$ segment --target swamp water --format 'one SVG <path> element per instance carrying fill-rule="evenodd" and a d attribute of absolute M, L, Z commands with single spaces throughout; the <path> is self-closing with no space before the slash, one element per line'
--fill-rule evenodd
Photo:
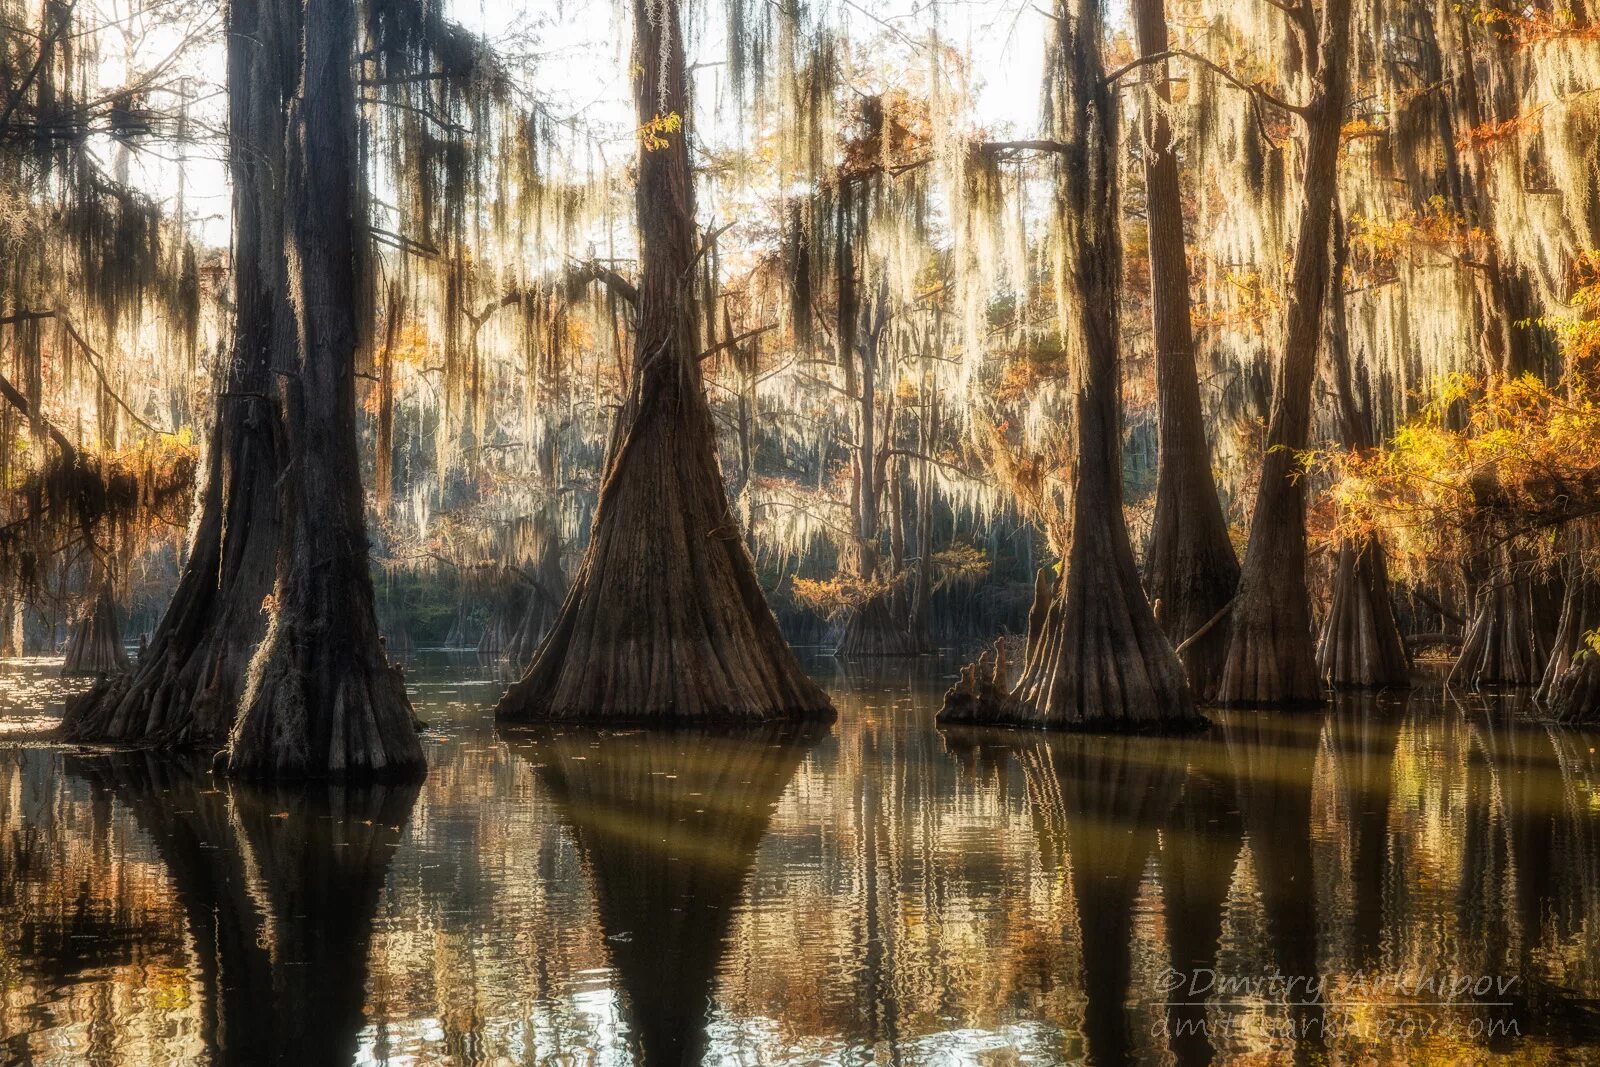
<path fill-rule="evenodd" d="M 0 1061 L 52 1063 L 772 1063 L 985 1064 L 1092 1062 L 1600 1062 L 1600 736 L 1523 722 L 1515 699 L 1441 694 L 1348 697 L 1317 714 L 1214 713 L 1210 732 L 1183 740 L 1071 737 L 936 728 L 933 717 L 956 664 L 932 659 L 850 665 L 814 660 L 841 713 L 833 728 L 680 734 L 569 729 L 497 733 L 489 711 L 503 684 L 473 659 L 425 653 L 408 668 L 432 770 L 422 787 L 263 789 L 224 784 L 183 761 L 49 745 L 32 738 L 70 691 L 45 660 L 4 664 L 0 693 Z"/>

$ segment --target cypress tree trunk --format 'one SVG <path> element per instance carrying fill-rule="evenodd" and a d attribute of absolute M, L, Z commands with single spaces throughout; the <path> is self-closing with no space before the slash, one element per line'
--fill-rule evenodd
<path fill-rule="evenodd" d="M 1240 569 L 1220 503 L 1211 465 L 1196 368 L 1179 170 L 1168 119 L 1158 105 L 1146 127 L 1145 170 L 1159 421 L 1159 461 L 1152 538 L 1145 568 L 1148 592 L 1164 631 L 1174 643 L 1186 642 L 1228 605 L 1237 587 Z M 1226 627 L 1214 626 L 1180 653 L 1191 686 L 1201 700 L 1214 696 L 1221 677 L 1227 634 Z M 1132 11 L 1141 55 L 1150 56 L 1168 51 L 1168 34 L 1163 0 L 1137 0 Z M 1156 80 L 1155 92 L 1162 105 L 1171 99 L 1165 62 L 1148 68 Z"/>
<path fill-rule="evenodd" d="M 1600 626 L 1600 589 L 1593 579 L 1584 575 L 1582 563 L 1585 535 L 1580 530 L 1571 530 L 1566 535 L 1569 539 L 1568 559 L 1572 561 L 1564 593 L 1562 611 L 1552 648 L 1537 696 L 1556 721 L 1568 724 L 1586 724 L 1600 720 L 1600 657 L 1587 643 L 1586 637 Z"/>
<path fill-rule="evenodd" d="M 692 287 L 696 249 L 694 184 L 687 143 L 689 108 L 678 0 L 633 0 L 635 102 L 641 127 L 672 113 L 684 120 L 683 132 L 663 132 L 664 147 L 640 151 L 636 200 L 641 238 L 641 273 L 633 373 L 607 457 L 591 543 L 555 627 L 545 639 L 526 676 L 503 696 L 496 714 L 507 719 L 594 719 L 660 722 L 833 716 L 823 691 L 806 676 L 778 630 L 727 499 L 714 448 L 714 425 L 703 391 Z"/>
<path fill-rule="evenodd" d="M 855 446 L 851 464 L 855 575 L 868 584 L 878 577 L 880 558 L 880 509 L 884 488 L 884 456 L 878 423 L 878 362 L 885 316 L 884 297 L 881 293 L 873 311 L 858 311 L 858 284 L 851 234 L 865 229 L 854 186 L 847 183 L 842 186 L 838 211 L 838 310 L 839 356 L 845 372 L 845 391 L 856 400 Z M 843 658 L 914 655 L 917 647 L 891 602 L 891 594 L 875 595 L 848 613 L 834 654 Z M 898 571 L 890 576 L 898 581 Z"/>
<path fill-rule="evenodd" d="M 1410 686 L 1409 659 L 1394 616 L 1383 548 L 1375 536 L 1359 541 L 1345 540 L 1339 545 L 1333 597 L 1317 646 L 1317 663 L 1320 677 L 1330 686 L 1360 688 L 1398 688 Z"/>
<path fill-rule="evenodd" d="M 939 421 L 938 402 L 935 392 L 929 388 L 929 374 L 925 356 L 919 383 L 922 410 L 920 450 L 916 495 L 915 533 L 917 557 L 911 601 L 911 614 L 908 626 L 909 632 L 919 648 L 925 651 L 933 648 L 931 621 L 931 599 L 933 591 L 933 465 L 931 460 L 936 446 Z"/>
<path fill-rule="evenodd" d="M 1476 567 L 1472 614 L 1464 637 L 1461 652 L 1451 671 L 1451 681 L 1461 679 L 1474 688 L 1483 685 L 1537 686 L 1550 663 L 1554 633 L 1551 604 L 1560 602 L 1549 586 L 1529 573 L 1532 567 L 1515 548 L 1501 544 L 1483 551 Z"/>
<path fill-rule="evenodd" d="M 1230 619 L 1230 635 L 1217 703 L 1236 706 L 1315 705 L 1322 702 L 1306 576 L 1306 495 L 1297 453 L 1307 447 L 1323 307 L 1330 275 L 1329 242 L 1343 117 L 1349 94 L 1348 59 L 1350 0 L 1326 0 L 1322 13 L 1317 51 L 1307 57 L 1315 89 L 1303 115 L 1306 127 L 1304 178 L 1283 356 L 1279 365 L 1267 443 L 1238 594 Z"/>
<path fill-rule="evenodd" d="M 129 662 L 122 643 L 115 600 L 110 578 L 101 581 L 89 612 L 75 624 L 64 659 L 62 675 L 104 674 L 128 670 Z"/>
<path fill-rule="evenodd" d="M 272 589 L 278 527 L 273 490 L 281 465 L 274 415 L 267 397 L 272 356 L 287 330 L 289 313 L 283 288 L 282 187 L 285 107 L 293 91 L 293 42 L 282 39 L 283 20 L 271 16 L 267 0 L 234 0 L 228 6 L 227 62 L 233 219 L 233 270 L 235 329 L 231 357 L 218 373 L 215 413 L 187 557 L 174 596 L 132 673 L 115 675 L 67 704 L 61 731 L 68 740 L 215 747 L 224 743 L 235 717 L 247 667 L 267 625 L 260 606 Z"/>
<path fill-rule="evenodd" d="M 1472 609 L 1461 651 L 1451 675 L 1473 685 L 1537 686 L 1548 666 L 1561 597 L 1533 574 L 1524 552 L 1503 544 L 1481 550 L 1468 565 L 1468 580 L 1473 589 Z M 1469 156 L 1471 171 L 1467 185 L 1475 222 L 1488 236 L 1479 278 L 1483 314 L 1480 337 L 1485 372 L 1510 377 L 1533 372 L 1538 368 L 1530 329 L 1523 324 L 1533 316 L 1527 283 L 1501 257 L 1490 188 L 1492 165 L 1488 147 L 1475 141 Z M 1461 48 L 1455 97 L 1468 130 L 1513 120 L 1520 110 L 1507 73 L 1513 61 L 1510 42 L 1500 33 L 1488 32 L 1490 54 L 1483 68 L 1490 78 L 1487 87 L 1479 76 L 1480 65 L 1472 45 L 1475 30 L 1467 9 L 1455 11 L 1457 38 Z"/>
<path fill-rule="evenodd" d="M 354 365 L 357 340 L 356 183 L 364 179 L 356 154 L 357 121 L 354 84 L 355 8 L 353 0 L 307 0 L 303 9 L 300 87 L 289 111 L 286 142 L 285 244 L 295 344 L 289 365 L 276 367 L 286 466 L 280 478 L 277 572 L 266 635 L 251 664 L 247 689 L 219 768 L 231 775 L 262 778 L 420 776 L 426 767 L 402 677 L 385 661 L 376 620 L 357 446 Z"/>
<path fill-rule="evenodd" d="M 1340 543 L 1332 600 L 1317 646 L 1317 664 L 1321 680 L 1335 687 L 1381 688 L 1409 686 L 1409 658 L 1394 615 L 1383 547 L 1375 535 L 1357 541 L 1347 540 Z M 1374 446 L 1369 406 L 1364 408 L 1356 399 L 1347 327 L 1343 272 L 1346 256 L 1343 220 L 1336 212 L 1334 231 L 1334 267 L 1330 284 L 1328 316 L 1329 365 L 1334 381 L 1345 448 L 1364 453 Z"/>
<path fill-rule="evenodd" d="M 1057 39 L 1050 73 L 1055 125 L 1064 145 L 1056 218 L 1060 228 L 1059 283 L 1066 305 L 1063 325 L 1074 370 L 1073 422 L 1077 445 L 1073 479 L 1074 519 L 1062 577 L 1052 591 L 1016 689 L 1001 694 L 1002 670 L 989 683 L 953 688 L 939 716 L 943 722 L 997 722 L 1048 728 L 1139 730 L 1188 727 L 1202 723 L 1173 647 L 1158 625 L 1140 581 L 1123 514 L 1117 290 L 1122 275 L 1115 156 L 1118 125 L 1114 87 L 1106 83 L 1102 55 L 1103 24 L 1098 0 L 1079 0 L 1071 13 L 1063 0 L 1057 6 Z"/>
<path fill-rule="evenodd" d="M 1586 726 L 1600 722 L 1600 656 L 1588 649 L 1577 654 L 1566 670 L 1562 671 L 1550 692 L 1548 706 L 1554 719 L 1563 725 Z"/>

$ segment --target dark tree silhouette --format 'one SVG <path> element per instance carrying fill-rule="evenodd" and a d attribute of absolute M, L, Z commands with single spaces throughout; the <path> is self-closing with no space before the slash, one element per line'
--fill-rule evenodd
<path fill-rule="evenodd" d="M 285 38 L 283 22 L 274 16 L 274 0 L 236 0 L 227 7 L 227 74 L 229 89 L 230 178 L 232 183 L 234 335 L 231 355 L 216 383 L 215 414 L 202 475 L 197 520 L 177 588 L 145 652 L 130 674 L 118 674 L 68 703 L 62 729 L 70 740 L 145 742 L 174 746 L 221 746 L 233 725 L 249 662 L 267 626 L 261 603 L 272 589 L 278 529 L 274 486 L 282 465 L 274 412 L 267 394 L 276 353 L 289 343 L 282 218 L 285 114 L 293 88 L 295 42 Z"/>
<path fill-rule="evenodd" d="M 1309 444 L 1312 398 L 1325 299 L 1331 272 L 1329 249 L 1341 132 L 1350 94 L 1349 64 L 1351 11 L 1349 0 L 1325 0 L 1319 19 L 1291 19 L 1313 90 L 1311 99 L 1299 107 L 1305 133 L 1302 193 L 1283 350 L 1278 366 L 1262 467 L 1237 599 L 1230 615 L 1230 638 L 1217 702 L 1228 705 L 1256 706 L 1321 704 L 1323 697 L 1316 661 L 1309 592 L 1306 579 L 1306 488 L 1297 457 Z"/>
<path fill-rule="evenodd" d="M 220 767 L 231 775 L 262 778 L 420 776 L 426 767 L 402 677 L 388 663 L 380 641 L 371 579 L 357 437 L 354 376 L 359 298 L 358 188 L 365 179 L 358 159 L 355 80 L 356 9 L 353 0 L 310 0 L 279 14 L 300 27 L 299 82 L 287 119 L 284 222 L 288 293 L 294 341 L 287 364 L 274 366 L 285 465 L 279 481 L 276 573 L 267 632 L 251 664 L 248 682 Z"/>
<path fill-rule="evenodd" d="M 62 674 L 104 674 L 128 668 L 128 660 L 123 646 L 112 584 L 109 580 L 103 580 L 87 612 L 73 627 L 63 662 Z"/>
<path fill-rule="evenodd" d="M 1192 689 L 1201 701 L 1212 698 L 1220 681 L 1227 634 L 1225 626 L 1206 626 L 1229 605 L 1238 584 L 1239 567 L 1215 484 L 1196 367 L 1179 167 L 1168 117 L 1159 107 L 1171 100 L 1165 61 L 1148 67 L 1158 102 L 1146 124 L 1145 176 L 1158 411 L 1159 459 L 1152 537 L 1146 563 L 1146 583 L 1159 622 L 1174 644 L 1188 644 L 1180 654 Z M 1163 55 L 1169 48 L 1164 0 L 1138 0 L 1132 10 L 1141 57 Z"/>
<path fill-rule="evenodd" d="M 1393 611 L 1384 547 L 1374 534 L 1361 539 L 1345 539 L 1339 544 L 1332 599 L 1315 652 L 1322 680 L 1335 687 L 1394 688 L 1409 686 L 1409 657 Z M 1328 364 L 1335 388 L 1344 447 L 1359 454 L 1375 446 L 1370 404 L 1365 387 L 1359 401 L 1347 329 L 1343 271 L 1347 250 L 1342 215 L 1336 212 L 1334 231 L 1334 264 L 1328 301 Z"/>
<path fill-rule="evenodd" d="M 1104 29 L 1099 0 L 1059 1 L 1046 87 L 1053 127 L 1059 136 L 1059 178 L 1056 211 L 1060 263 L 1070 304 L 1064 326 L 1074 370 L 1073 424 L 1077 445 L 1072 487 L 1074 519 L 1061 578 L 1044 603 L 1037 603 L 1022 678 L 1011 693 L 1001 692 L 1004 679 L 964 679 L 947 697 L 940 721 L 1106 730 L 1142 730 L 1190 727 L 1202 722 L 1174 649 L 1158 625 L 1142 587 L 1123 515 L 1117 290 L 1122 275 L 1115 152 L 1118 116 L 1115 85 L 1106 78 L 1102 54 Z"/>

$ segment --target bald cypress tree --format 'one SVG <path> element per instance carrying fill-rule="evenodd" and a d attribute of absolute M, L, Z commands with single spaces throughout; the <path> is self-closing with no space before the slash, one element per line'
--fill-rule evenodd
<path fill-rule="evenodd" d="M 1123 514 L 1118 299 L 1121 268 L 1116 152 L 1118 123 L 1115 85 L 1107 79 L 1102 55 L 1104 26 L 1099 0 L 1059 1 L 1045 89 L 1058 161 L 1056 271 L 1073 377 L 1072 413 L 1077 455 L 1072 474 L 1073 522 L 1061 577 L 1034 608 L 1041 622 L 1031 637 L 1021 681 L 1010 694 L 972 673 L 947 696 L 941 722 L 999 722 L 1046 728 L 1144 730 L 1179 728 L 1201 723 L 1183 668 L 1145 597 Z"/>
<path fill-rule="evenodd" d="M 690 107 L 679 0 L 633 0 L 633 91 L 641 136 L 636 195 L 641 260 L 634 355 L 625 403 L 619 411 L 604 468 L 591 543 L 556 624 L 541 645 L 527 674 L 503 696 L 496 713 L 505 719 L 592 719 L 654 722 L 832 717 L 832 708 L 822 690 L 806 676 L 778 630 L 731 509 L 715 453 L 714 424 L 704 395 L 692 276 L 701 251 L 696 233 L 694 177 L 688 147 Z"/>
<path fill-rule="evenodd" d="M 411 777 L 426 768 L 403 680 L 386 662 L 376 618 L 357 443 L 354 373 L 362 290 L 358 273 L 358 190 L 365 176 L 359 161 L 355 82 L 356 7 L 353 0 L 307 0 L 303 7 L 291 3 L 279 15 L 299 28 L 298 84 L 286 124 L 284 226 L 292 346 L 273 368 L 285 463 L 277 483 L 280 533 L 267 632 L 255 655 L 237 719 L 218 765 L 229 774 L 250 777 Z"/>
<path fill-rule="evenodd" d="M 1297 455 L 1309 445 L 1312 398 L 1325 301 L 1331 272 L 1330 242 L 1342 124 L 1349 97 L 1350 0 L 1326 0 L 1318 16 L 1305 0 L 1292 24 L 1301 41 L 1312 96 L 1295 108 L 1304 128 L 1303 181 L 1283 349 L 1278 365 L 1265 451 L 1237 599 L 1231 613 L 1228 649 L 1217 701 L 1230 706 L 1316 704 L 1322 701 L 1306 575 L 1306 490 Z"/>
<path fill-rule="evenodd" d="M 1171 101 L 1165 61 L 1151 65 L 1156 102 L 1146 123 L 1145 174 L 1158 407 L 1159 453 L 1154 523 L 1146 568 L 1148 592 L 1164 630 L 1174 643 L 1192 642 L 1179 654 L 1196 695 L 1203 699 L 1212 696 L 1220 680 L 1227 635 L 1225 626 L 1205 627 L 1231 602 L 1240 570 L 1213 476 L 1196 365 L 1179 166 L 1169 120 L 1162 108 Z M 1132 11 L 1141 57 L 1160 56 L 1169 48 L 1164 0 L 1138 0 Z"/>
<path fill-rule="evenodd" d="M 146 651 L 131 673 L 115 675 L 68 703 L 61 729 L 70 740 L 217 747 L 225 741 L 236 715 L 248 664 L 267 626 L 262 601 L 272 591 L 278 528 L 274 486 L 282 468 L 277 422 L 268 394 L 274 355 L 286 341 L 290 316 L 286 290 L 282 218 L 285 113 L 294 88 L 296 43 L 272 0 L 234 0 L 227 8 L 227 75 L 229 90 L 229 169 L 232 186 L 234 331 L 231 353 L 216 380 L 213 422 L 202 475 L 197 517 L 178 585 Z"/>

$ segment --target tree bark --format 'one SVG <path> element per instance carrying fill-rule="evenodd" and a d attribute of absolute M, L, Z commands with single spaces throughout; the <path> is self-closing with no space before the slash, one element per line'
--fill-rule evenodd
<path fill-rule="evenodd" d="M 1572 528 L 1566 532 L 1568 568 L 1560 619 L 1536 697 L 1556 721 L 1571 724 L 1591 723 L 1600 718 L 1600 659 L 1588 643 L 1588 635 L 1600 628 L 1600 586 L 1586 574 L 1582 560 L 1587 553 L 1587 532 Z"/>
<path fill-rule="evenodd" d="M 172 600 L 132 673 L 115 675 L 68 703 L 61 731 L 72 741 L 146 743 L 172 747 L 221 746 L 233 724 L 250 659 L 266 628 L 262 602 L 272 589 L 278 526 L 273 492 L 282 464 L 274 414 L 267 396 L 273 352 L 286 341 L 290 317 L 285 290 L 282 221 L 284 113 L 293 90 L 295 41 L 284 39 L 285 25 L 266 0 L 233 0 L 228 7 L 227 61 L 233 218 L 233 279 L 236 314 L 231 357 L 218 373 L 215 414 L 187 558 Z"/>
<path fill-rule="evenodd" d="M 1165 62 L 1149 67 L 1159 102 L 1146 125 L 1145 170 L 1154 339 L 1156 352 L 1159 452 L 1154 522 L 1146 570 L 1148 592 L 1164 631 L 1175 644 L 1187 640 L 1230 602 L 1238 584 L 1239 566 L 1221 507 L 1213 474 L 1197 377 L 1179 170 L 1169 123 L 1160 106 L 1171 100 Z M 1216 627 L 1180 654 L 1191 686 L 1202 702 L 1214 696 L 1220 683 L 1227 642 L 1227 628 Z M 1132 11 L 1141 55 L 1147 57 L 1168 51 L 1168 34 L 1163 0 L 1137 0 Z"/>
<path fill-rule="evenodd" d="M 1075 12 L 1060 0 L 1051 73 L 1055 125 L 1063 142 L 1056 219 L 1061 232 L 1057 267 L 1066 304 L 1063 325 L 1074 369 L 1073 423 L 1077 447 L 1073 478 L 1074 517 L 1062 578 L 1054 590 L 1017 687 L 1002 699 L 951 691 L 939 716 L 943 722 L 992 722 L 1034 727 L 1123 731 L 1191 728 L 1202 723 L 1174 648 L 1158 625 L 1140 582 L 1123 512 L 1117 300 L 1121 269 L 1115 154 L 1118 133 L 1115 88 L 1106 82 L 1102 56 L 1100 0 L 1077 0 Z"/>
<path fill-rule="evenodd" d="M 356 20 L 354 0 L 307 0 L 303 9 L 299 92 L 289 108 L 286 143 L 285 244 L 295 343 L 291 360 L 275 368 L 286 465 L 280 479 L 276 578 L 265 638 L 252 661 L 241 709 L 218 765 L 228 775 L 257 778 L 409 778 L 425 774 L 425 763 L 402 676 L 388 664 L 380 644 L 371 577 L 358 452 L 354 387 L 357 294 L 356 183 L 365 180 L 356 156 L 357 118 L 353 75 Z"/>
<path fill-rule="evenodd" d="M 97 675 L 128 670 L 129 663 L 122 641 L 112 583 L 108 578 L 101 581 L 89 611 L 74 627 L 64 659 L 62 675 Z"/>
<path fill-rule="evenodd" d="M 1384 688 L 1410 686 L 1409 658 L 1395 618 L 1383 546 L 1374 534 L 1359 540 L 1346 539 L 1340 543 L 1331 604 L 1316 648 L 1320 679 L 1333 687 Z M 1344 446 L 1355 453 L 1367 452 L 1374 446 L 1370 404 L 1358 403 L 1347 326 L 1343 273 L 1347 252 L 1342 214 L 1336 212 L 1334 227 L 1334 259 L 1328 299 L 1328 364 L 1335 384 Z"/>
<path fill-rule="evenodd" d="M 1548 667 L 1559 599 L 1533 573 L 1522 550 L 1499 544 L 1477 553 L 1478 558 L 1468 562 L 1469 583 L 1476 586 L 1464 642 L 1451 676 L 1466 679 L 1470 685 L 1536 686 Z M 1514 377 L 1537 370 L 1532 331 L 1523 325 L 1536 313 L 1529 308 L 1528 285 L 1501 257 L 1492 200 L 1490 148 L 1476 141 L 1469 153 L 1470 173 L 1466 186 L 1475 224 L 1487 235 L 1483 267 L 1477 274 L 1484 313 L 1480 325 L 1480 344 L 1485 374 Z M 1506 72 L 1514 61 L 1506 35 L 1488 31 L 1490 54 L 1483 70 L 1491 76 L 1487 89 L 1479 77 L 1480 65 L 1473 48 L 1474 27 L 1468 11 L 1455 11 L 1456 35 L 1461 47 L 1455 97 L 1468 130 L 1515 119 L 1519 107 Z"/>
<path fill-rule="evenodd" d="M 1451 681 L 1460 680 L 1475 688 L 1482 685 L 1539 686 L 1550 661 L 1554 631 L 1549 604 L 1557 599 L 1548 585 L 1527 572 L 1532 568 L 1513 547 L 1498 545 L 1481 553 L 1489 562 L 1482 569 L 1476 583 L 1473 612 L 1463 640 L 1461 652 L 1451 671 Z"/>
<path fill-rule="evenodd" d="M 881 546 L 881 505 L 885 486 L 882 477 L 887 457 L 887 426 L 881 434 L 878 425 L 878 368 L 885 311 L 883 293 L 869 310 L 860 309 L 852 235 L 865 229 L 853 184 L 843 183 L 838 206 L 838 317 L 839 357 L 845 373 L 845 392 L 855 399 L 855 442 L 851 465 L 852 531 L 856 539 L 854 553 L 856 576 L 867 584 L 878 578 Z M 833 654 L 846 658 L 913 655 L 919 650 L 899 613 L 894 608 L 894 593 L 877 594 L 849 612 Z M 891 581 L 900 581 L 898 567 L 890 574 Z"/>
<path fill-rule="evenodd" d="M 1349 0 L 1327 0 L 1323 8 L 1313 74 L 1313 97 L 1305 111 L 1304 177 L 1283 357 L 1279 365 L 1267 443 L 1237 599 L 1230 618 L 1228 649 L 1216 702 L 1231 706 L 1318 705 L 1324 701 L 1316 662 L 1309 593 L 1306 580 L 1306 491 L 1297 454 L 1307 447 L 1324 301 L 1330 276 L 1329 243 L 1342 123 L 1349 96 L 1348 55 L 1351 17 Z"/>
<path fill-rule="evenodd" d="M 730 507 L 715 452 L 714 425 L 703 391 L 692 281 L 696 250 L 694 181 L 688 150 L 689 106 L 678 0 L 634 0 L 634 97 L 641 127 L 668 113 L 680 116 L 685 129 L 662 134 L 663 146 L 640 151 L 636 197 L 642 256 L 635 355 L 627 400 L 619 413 L 604 472 L 591 543 L 554 629 L 545 639 L 526 676 L 505 694 L 496 713 L 506 719 L 593 719 L 653 722 L 833 717 L 826 695 L 803 671 L 779 632 Z"/>

